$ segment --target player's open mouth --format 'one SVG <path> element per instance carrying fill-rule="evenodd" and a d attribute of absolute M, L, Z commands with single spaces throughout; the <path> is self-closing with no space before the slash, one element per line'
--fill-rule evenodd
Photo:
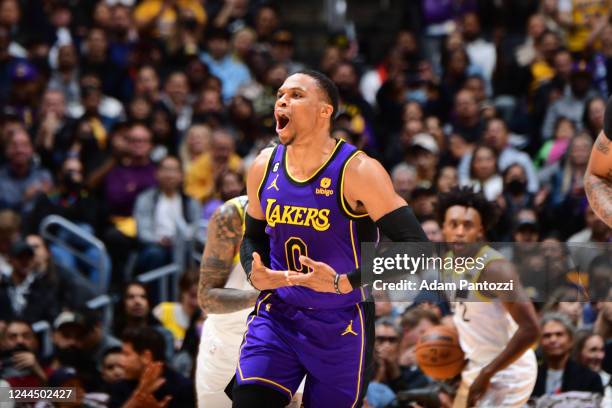
<path fill-rule="evenodd" d="M 276 115 L 277 125 L 277 131 L 283 130 L 288 124 L 290 120 L 289 117 L 283 114 L 278 114 Z"/>

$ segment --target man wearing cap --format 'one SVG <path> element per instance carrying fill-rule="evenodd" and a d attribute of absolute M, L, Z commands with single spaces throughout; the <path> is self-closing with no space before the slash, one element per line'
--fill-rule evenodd
<path fill-rule="evenodd" d="M 294 41 L 292 33 L 289 30 L 281 29 L 275 32 L 272 37 L 270 52 L 274 61 L 278 63 L 283 63 L 286 67 L 290 75 L 304 69 L 305 67 L 302 63 L 292 60 L 294 49 Z"/>
<path fill-rule="evenodd" d="M 432 187 L 439 159 L 439 148 L 433 136 L 427 133 L 418 133 L 413 138 L 407 152 L 407 162 L 415 166 L 417 173 L 417 186 L 428 188 Z"/>
<path fill-rule="evenodd" d="M 36 273 L 34 265 L 34 251 L 25 241 L 19 240 L 12 244 L 9 254 L 9 263 L 12 270 L 10 275 L 4 275 L 0 277 L 0 321 L 4 320 L 23 319 L 31 323 L 41 320 L 51 321 L 59 312 L 59 306 L 55 287 L 47 278 Z"/>

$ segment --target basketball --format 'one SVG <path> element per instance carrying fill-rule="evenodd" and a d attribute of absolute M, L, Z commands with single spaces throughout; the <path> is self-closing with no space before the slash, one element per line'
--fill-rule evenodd
<path fill-rule="evenodd" d="M 431 328 L 422 335 L 416 345 L 416 361 L 421 370 L 427 375 L 436 380 L 444 380 L 452 378 L 459 374 L 462 370 L 464 366 L 464 354 L 460 346 L 456 329 L 445 325 L 439 325 Z"/>

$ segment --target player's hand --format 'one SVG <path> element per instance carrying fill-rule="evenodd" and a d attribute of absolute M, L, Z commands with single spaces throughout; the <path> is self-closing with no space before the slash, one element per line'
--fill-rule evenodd
<path fill-rule="evenodd" d="M 482 397 L 486 391 L 489 385 L 492 375 L 488 371 L 483 369 L 476 378 L 470 387 L 467 400 L 468 401 L 467 406 L 470 407 L 475 406 Z"/>
<path fill-rule="evenodd" d="M 334 280 L 336 275 L 336 271 L 326 263 L 315 261 L 303 255 L 299 259 L 301 264 L 309 268 L 310 272 L 306 273 L 299 273 L 289 278 L 289 280 L 292 284 L 307 287 L 318 292 L 322 292 L 335 293 Z M 340 290 L 345 293 L 351 290 L 344 290 Z"/>
<path fill-rule="evenodd" d="M 276 271 L 268 268 L 262 263 L 260 255 L 256 252 L 252 252 L 253 259 L 250 278 L 254 287 L 259 290 L 267 290 L 292 285 L 290 278 L 300 273 L 291 271 Z"/>

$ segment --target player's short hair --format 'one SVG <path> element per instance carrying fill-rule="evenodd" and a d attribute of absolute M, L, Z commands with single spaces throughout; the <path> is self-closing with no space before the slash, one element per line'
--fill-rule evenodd
<path fill-rule="evenodd" d="M 339 92 L 337 87 L 333 81 L 324 74 L 318 71 L 314 70 L 304 69 L 306 70 L 301 70 L 295 73 L 309 76 L 314 79 L 319 87 L 325 94 L 333 108 L 332 114 L 330 118 L 330 124 L 334 120 L 337 113 L 338 113 L 339 99 Z"/>
<path fill-rule="evenodd" d="M 436 210 L 436 214 L 439 224 L 443 225 L 446 213 L 449 208 L 455 206 L 460 206 L 472 208 L 479 213 L 484 230 L 487 231 L 496 225 L 499 214 L 497 206 L 492 202 L 488 201 L 482 192 L 475 192 L 472 187 L 455 187 L 448 192 L 439 194 Z"/>
<path fill-rule="evenodd" d="M 576 330 L 569 317 L 563 313 L 555 312 L 545 313 L 540 322 L 540 328 L 543 328 L 547 323 L 551 322 L 556 322 L 562 325 L 565 329 L 570 338 L 574 339 Z"/>

